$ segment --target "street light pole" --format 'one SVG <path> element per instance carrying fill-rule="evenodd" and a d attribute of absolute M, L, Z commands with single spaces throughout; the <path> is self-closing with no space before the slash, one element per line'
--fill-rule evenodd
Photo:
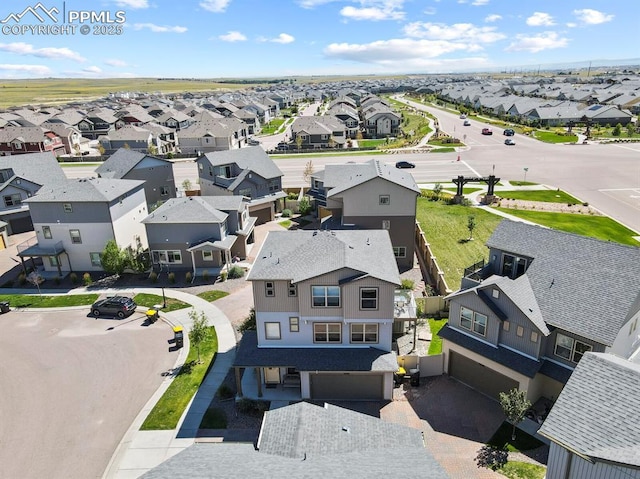
<path fill-rule="evenodd" d="M 526 177 L 528 169 L 526 166 L 524 169 L 524 178 L 523 183 L 527 182 L 526 181 Z"/>

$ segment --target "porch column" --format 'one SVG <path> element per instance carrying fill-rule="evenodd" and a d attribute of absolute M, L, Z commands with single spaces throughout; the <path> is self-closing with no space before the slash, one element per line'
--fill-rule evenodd
<path fill-rule="evenodd" d="M 257 373 L 256 378 L 257 376 L 257 385 L 258 397 L 262 397 L 263 395 L 262 391 L 261 372 L 261 368 L 255 368 L 255 369 Z"/>
<path fill-rule="evenodd" d="M 62 277 L 61 266 L 60 260 L 60 256 L 58 253 L 56 256 L 56 264 L 59 278 L 60 277 Z"/>
<path fill-rule="evenodd" d="M 235 367 L 235 377 L 237 393 L 238 398 L 243 396 L 241 380 L 242 377 L 241 372 L 241 368 L 237 367 Z"/>

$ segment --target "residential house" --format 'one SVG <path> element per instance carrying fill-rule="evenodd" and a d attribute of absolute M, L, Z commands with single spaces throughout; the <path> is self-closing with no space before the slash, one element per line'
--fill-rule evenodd
<path fill-rule="evenodd" d="M 199 155 L 210 152 L 237 149 L 247 143 L 248 135 L 247 125 L 243 122 L 235 118 L 225 118 L 220 120 L 206 121 L 196 123 L 189 127 L 178 132 L 178 140 L 181 153 Z"/>
<path fill-rule="evenodd" d="M 371 160 L 364 163 L 352 163 L 328 165 L 324 170 L 311 174 L 311 187 L 309 193 L 315 199 L 319 215 L 323 220 L 323 229 L 387 229 L 389 233 L 398 265 L 401 270 L 413 268 L 414 258 L 416 203 L 420 191 L 411 174 L 402 169 L 397 169 L 378 160 Z"/>
<path fill-rule="evenodd" d="M 78 129 L 72 126 L 57 122 L 47 122 L 42 123 L 41 127 L 57 135 L 63 143 L 66 154 L 73 155 L 81 155 L 86 138 L 83 142 L 83 137 Z"/>
<path fill-rule="evenodd" d="M 145 181 L 144 187 L 147 205 L 151 210 L 151 206 L 176 197 L 176 188 L 173 171 L 173 166 L 171 161 L 163 159 L 144 153 L 124 148 L 120 148 L 99 166 L 95 171 L 99 178 L 139 180 Z"/>
<path fill-rule="evenodd" d="M 374 138 L 396 137 L 399 133 L 402 119 L 400 115 L 396 113 L 393 109 L 382 102 L 382 101 L 362 103 L 361 111 L 364 128 L 368 137 Z"/>
<path fill-rule="evenodd" d="M 347 129 L 344 122 L 336 117 L 332 116 L 306 116 L 296 118 L 290 128 L 292 136 L 293 143 L 303 148 L 343 148 L 347 140 Z"/>
<path fill-rule="evenodd" d="M 640 479 L 640 377 L 640 364 L 608 354 L 586 352 L 555 403 L 538 433 L 551 441 L 546 473 L 547 479 L 621 479 Z"/>
<path fill-rule="evenodd" d="M 143 126 L 148 123 L 156 121 L 154 117 L 150 115 L 148 111 L 140 105 L 134 104 L 130 104 L 116 112 L 115 116 L 119 118 L 115 125 L 116 128 L 121 128 L 126 125 Z"/>
<path fill-rule="evenodd" d="M 191 196 L 170 199 L 143 220 L 146 229 L 153 265 L 161 271 L 192 271 L 193 278 L 203 275 L 204 270 L 213 277 L 229 267 L 234 260 L 245 259 L 254 241 L 254 226 L 257 218 L 249 216 L 248 201 L 240 196 Z"/>
<path fill-rule="evenodd" d="M 106 108 L 93 108 L 87 112 L 83 119 L 75 125 L 81 132 L 83 136 L 91 140 L 97 139 L 101 136 L 108 135 L 114 128 L 119 119 L 115 116 L 114 111 Z"/>
<path fill-rule="evenodd" d="M 49 129 L 38 126 L 30 127 L 19 127 L 7 126 L 4 128 L 0 129 L 0 156 L 15 155 L 30 153 L 47 152 L 51 152 L 55 155 L 63 155 L 67 153 L 64 143 L 61 137 Z"/>
<path fill-rule="evenodd" d="M 108 240 L 115 240 L 120 248 L 130 248 L 134 251 L 141 251 L 147 248 L 147 242 L 145 228 L 141 222 L 148 214 L 143 181 L 100 178 L 86 178 L 69 180 L 54 187 L 47 186 L 40 189 L 36 195 L 24 201 L 28 203 L 36 235 L 36 243 L 30 241 L 18 246 L 18 255 L 22 260 L 37 257 L 42 258 L 45 272 L 60 277 L 72 271 L 81 272 L 102 271 L 101 254 Z"/>
<path fill-rule="evenodd" d="M 360 122 L 358 112 L 355 107 L 350 106 L 345 102 L 337 103 L 333 105 L 327 110 L 326 115 L 333 116 L 343 122 L 347 138 L 356 138 L 360 128 L 359 129 Z"/>
<path fill-rule="evenodd" d="M 190 126 L 194 123 L 193 119 L 184 113 L 173 109 L 164 112 L 157 116 L 155 121 L 161 125 L 171 128 L 177 131 L 180 131 Z"/>
<path fill-rule="evenodd" d="M 398 458 L 410 458 L 412 468 L 424 479 L 445 479 L 449 476 L 426 449 L 420 430 L 385 421 L 379 418 L 330 404 L 318 405 L 305 402 L 298 403 L 270 410 L 265 413 L 256 445 L 226 441 L 217 444 L 209 443 L 194 444 L 143 475 L 142 479 L 172 479 L 176 477 L 187 477 L 228 478 L 231 472 L 238 477 L 251 477 L 259 474 L 266 478 L 286 476 L 311 479 L 338 478 L 385 477 L 398 474 Z"/>
<path fill-rule="evenodd" d="M 24 201 L 33 196 L 45 185 L 56 185 L 67 181 L 66 175 L 60 167 L 55 156 L 51 153 L 33 153 L 24 155 L 0 157 L 0 194 L 2 198 L 0 205 L 0 219 L 7 224 L 7 233 L 10 235 L 34 230 L 28 206 Z"/>
<path fill-rule="evenodd" d="M 359 231 L 270 231 L 247 277 L 252 284 L 257 330 L 244 332 L 234 362 L 238 395 L 262 396 L 264 388 L 289 389 L 297 399 L 392 400 L 393 374 L 398 368 L 396 353 L 392 351 L 392 331 L 394 320 L 394 294 L 400 280 L 388 232 L 383 230 Z"/>
<path fill-rule="evenodd" d="M 275 219 L 275 213 L 282 210 L 281 200 L 287 196 L 282 190 L 282 178 L 283 174 L 272 159 L 266 154 L 262 147 L 257 146 L 233 150 L 207 153 L 197 159 L 200 189 L 203 196 L 236 195 L 247 197 L 250 201 L 249 206 L 250 215 L 256 217 L 258 225 Z"/>
<path fill-rule="evenodd" d="M 586 352 L 606 352 L 628 358 L 638 354 L 640 339 L 632 327 L 640 315 L 640 248 L 622 245 L 503 219 L 488 241 L 489 262 L 482 261 L 466 269 L 461 290 L 447 296 L 449 307 L 449 322 L 441 331 L 446 372 L 487 395 L 497 398 L 500 393 L 516 388 L 526 392 L 532 403 L 542 397 L 549 399 L 556 398 Z"/>
<path fill-rule="evenodd" d="M 100 144 L 104 149 L 106 154 L 110 154 L 119 149 L 124 148 L 140 152 L 147 152 L 151 150 L 160 151 L 161 146 L 158 138 L 146 128 L 131 125 L 127 125 L 99 138 Z"/>

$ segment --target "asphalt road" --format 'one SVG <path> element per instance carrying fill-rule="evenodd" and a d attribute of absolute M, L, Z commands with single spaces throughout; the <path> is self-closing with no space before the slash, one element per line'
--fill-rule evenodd
<path fill-rule="evenodd" d="M 139 412 L 163 381 L 162 373 L 173 367 L 178 352 L 168 352 L 167 340 L 171 337 L 171 330 L 164 322 L 158 322 L 148 327 L 141 326 L 144 314 L 136 313 L 123 321 L 88 318 L 88 309 L 68 312 L 11 312 L 1 315 L 2 333 L 0 337 L 0 478 L 37 478 L 60 479 L 101 477 L 118 444 Z"/>

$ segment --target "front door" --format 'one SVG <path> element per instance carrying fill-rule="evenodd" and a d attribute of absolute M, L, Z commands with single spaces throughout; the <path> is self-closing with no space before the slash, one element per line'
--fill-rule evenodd
<path fill-rule="evenodd" d="M 268 368 L 264 368 L 264 372 L 265 384 L 276 384 L 280 383 L 280 369 L 276 367 L 266 367 Z"/>

